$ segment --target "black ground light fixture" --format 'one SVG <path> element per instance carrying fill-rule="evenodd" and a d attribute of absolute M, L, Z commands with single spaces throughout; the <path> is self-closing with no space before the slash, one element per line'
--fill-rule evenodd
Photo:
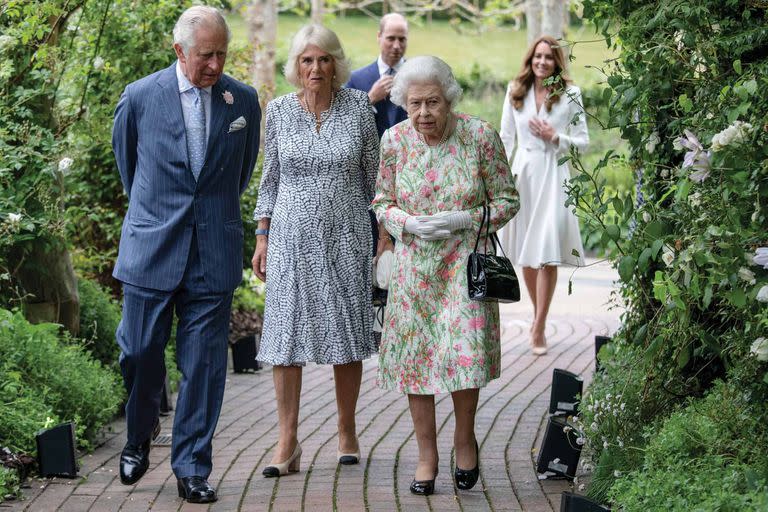
<path fill-rule="evenodd" d="M 549 414 L 556 414 L 575 415 L 578 411 L 578 401 L 583 389 L 583 379 L 576 374 L 560 369 L 554 369 L 553 372 L 550 401 L 549 410 Z"/>
<path fill-rule="evenodd" d="M 71 478 L 77 477 L 78 468 L 75 451 L 75 424 L 70 422 L 62 424 L 46 430 L 41 430 L 36 434 L 37 456 L 40 476 L 45 477 L 55 476 Z"/>
<path fill-rule="evenodd" d="M 595 346 L 595 371 L 600 371 L 599 353 L 601 348 L 606 344 L 612 341 L 611 337 L 599 335 L 596 335 L 594 340 Z"/>
<path fill-rule="evenodd" d="M 260 335 L 250 335 L 239 339 L 231 345 L 233 365 L 233 369 L 234 373 L 242 373 L 251 370 L 257 371 L 261 369 L 261 364 L 256 359 L 256 357 Z"/>
<path fill-rule="evenodd" d="M 577 436 L 574 430 L 568 426 L 565 418 L 561 416 L 550 416 L 543 440 L 540 449 L 536 469 L 539 474 L 550 472 L 571 479 L 575 477 L 577 466 L 581 451 L 581 447 L 576 442 Z"/>
<path fill-rule="evenodd" d="M 159 411 L 160 415 L 166 416 L 173 410 L 169 379 L 166 373 L 164 385 L 161 394 L 160 406 Z"/>
<path fill-rule="evenodd" d="M 594 501 L 584 496 L 565 491 L 562 495 L 560 508 L 560 512 L 610 512 L 610 508 L 605 507 Z"/>

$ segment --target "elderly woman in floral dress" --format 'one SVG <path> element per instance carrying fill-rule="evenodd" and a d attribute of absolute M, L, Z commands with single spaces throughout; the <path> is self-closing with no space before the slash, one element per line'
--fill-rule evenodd
<path fill-rule="evenodd" d="M 462 91 L 448 65 L 436 57 L 409 58 L 396 76 L 390 99 L 405 108 L 410 118 L 388 130 L 382 137 L 379 175 L 373 209 L 384 226 L 396 239 L 395 260 L 380 350 L 378 380 L 380 387 L 408 394 L 420 458 L 410 490 L 415 494 L 432 495 L 438 468 L 434 393 L 452 393 L 456 423 L 454 445 L 456 452 L 455 482 L 459 489 L 472 489 L 479 475 L 479 455 L 473 426 L 480 388 L 500 375 L 500 337 L 498 304 L 491 302 L 472 302 L 468 297 L 466 267 L 483 215 L 483 204 L 490 208 L 490 231 L 495 231 L 512 218 L 518 209 L 518 199 L 501 140 L 490 124 L 472 116 L 451 112 Z"/>

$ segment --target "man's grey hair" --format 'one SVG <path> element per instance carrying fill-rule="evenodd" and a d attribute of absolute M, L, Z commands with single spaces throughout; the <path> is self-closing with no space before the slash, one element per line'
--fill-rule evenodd
<path fill-rule="evenodd" d="M 390 93 L 390 99 L 396 105 L 406 108 L 408 90 L 413 83 L 423 84 L 425 83 L 438 85 L 442 91 L 443 96 L 450 105 L 452 110 L 462 95 L 462 89 L 455 78 L 449 65 L 437 57 L 431 56 L 417 56 L 407 60 L 395 76 L 393 86 Z"/>
<path fill-rule="evenodd" d="M 406 32 L 408 29 L 408 22 L 406 18 L 401 13 L 388 13 L 381 17 L 379 27 L 379 33 L 381 34 L 385 29 L 388 22 L 395 19 L 398 19 L 404 22 L 406 27 Z"/>
<path fill-rule="evenodd" d="M 174 43 L 178 43 L 182 48 L 184 53 L 187 54 L 191 48 L 195 46 L 195 34 L 197 29 L 201 26 L 217 26 L 226 32 L 227 36 L 227 44 L 231 39 L 231 32 L 222 13 L 216 8 L 208 6 L 192 6 L 183 12 L 175 24 L 173 31 Z"/>
<path fill-rule="evenodd" d="M 334 61 L 334 76 L 332 80 L 332 86 L 334 90 L 340 89 L 349 79 L 351 72 L 351 66 L 345 55 L 339 39 L 335 32 L 321 25 L 315 24 L 309 24 L 301 28 L 293 38 L 284 69 L 284 74 L 288 82 L 298 88 L 303 88 L 298 63 L 299 58 L 306 50 L 309 45 L 314 45 L 331 55 Z"/>

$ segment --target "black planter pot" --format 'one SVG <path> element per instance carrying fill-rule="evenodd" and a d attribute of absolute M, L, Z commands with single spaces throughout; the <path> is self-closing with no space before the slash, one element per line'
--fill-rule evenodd
<path fill-rule="evenodd" d="M 579 376 L 571 372 L 560 369 L 553 369 L 553 371 L 549 410 L 549 414 L 557 414 L 576 415 L 578 412 L 578 402 L 583 390 L 583 379 Z"/>
<path fill-rule="evenodd" d="M 610 512 L 610 508 L 605 507 L 587 497 L 566 491 L 562 493 L 560 512 Z"/>
<path fill-rule="evenodd" d="M 234 373 L 243 373 L 249 370 L 257 371 L 261 369 L 261 363 L 255 359 L 258 351 L 258 343 L 260 339 L 260 335 L 251 335 L 238 339 L 235 343 L 231 344 L 232 353 L 233 369 Z"/>
<path fill-rule="evenodd" d="M 575 477 L 578 461 L 580 456 L 581 448 L 576 442 L 577 437 L 575 431 L 571 428 L 567 433 L 563 429 L 568 426 L 564 417 L 556 416 L 550 416 L 543 440 L 540 449 L 536 469 L 538 473 L 552 472 L 556 475 L 571 479 Z"/>
<path fill-rule="evenodd" d="M 41 430 L 36 434 L 37 456 L 39 472 L 42 477 L 56 477 L 77 478 L 78 467 L 75 450 L 76 445 L 75 436 L 75 423 L 65 423 L 46 430 Z"/>

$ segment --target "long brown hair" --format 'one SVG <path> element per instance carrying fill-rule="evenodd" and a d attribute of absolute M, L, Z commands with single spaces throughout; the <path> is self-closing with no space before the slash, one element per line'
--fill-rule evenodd
<path fill-rule="evenodd" d="M 546 35 L 542 35 L 534 41 L 525 54 L 521 69 L 517 76 L 511 83 L 511 90 L 509 96 L 509 101 L 518 110 L 522 110 L 524 99 L 536 79 L 532 69 L 532 60 L 537 46 L 542 42 L 547 43 L 551 48 L 555 64 L 554 76 L 555 82 L 545 101 L 547 112 L 551 111 L 552 105 L 559 101 L 561 93 L 571 81 L 566 71 L 566 64 L 565 55 L 558 41 L 553 37 Z"/>

